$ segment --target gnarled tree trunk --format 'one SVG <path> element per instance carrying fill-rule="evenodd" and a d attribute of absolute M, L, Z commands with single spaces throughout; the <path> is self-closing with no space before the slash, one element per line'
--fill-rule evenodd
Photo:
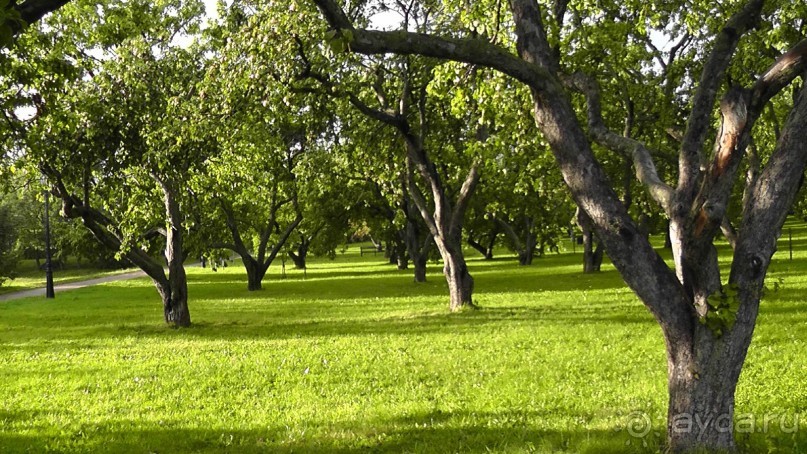
<path fill-rule="evenodd" d="M 185 252 L 183 248 L 182 223 L 182 217 L 177 196 L 177 190 L 173 182 L 153 174 L 153 178 L 162 188 L 166 213 L 166 242 L 165 257 L 168 268 L 167 284 L 160 281 L 154 281 L 163 300 L 165 322 L 178 326 L 190 326 L 191 322 L 188 306 L 188 295 L 187 278 L 184 266 Z"/>
<path fill-rule="evenodd" d="M 444 267 L 443 271 L 448 285 L 449 293 L 450 311 L 455 312 L 467 308 L 471 308 L 475 307 L 472 297 L 474 285 L 474 281 L 467 268 L 467 265 L 458 244 L 448 244 L 438 239 L 437 244 L 444 262 Z"/>

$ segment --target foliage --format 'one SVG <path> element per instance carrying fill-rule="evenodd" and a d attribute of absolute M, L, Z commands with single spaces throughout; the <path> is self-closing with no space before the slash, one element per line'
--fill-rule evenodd
<path fill-rule="evenodd" d="M 18 212 L 12 204 L 8 204 L 5 200 L 0 200 L 0 286 L 9 278 L 13 279 L 16 274 L 16 266 L 21 254 L 17 247 L 19 223 L 17 219 Z"/>
<path fill-rule="evenodd" d="M 702 317 L 698 320 L 703 324 L 718 337 L 721 337 L 724 332 L 731 330 L 735 322 L 740 305 L 740 301 L 738 297 L 738 291 L 736 286 L 730 284 L 714 294 L 707 299 L 708 310 L 705 316 Z"/>

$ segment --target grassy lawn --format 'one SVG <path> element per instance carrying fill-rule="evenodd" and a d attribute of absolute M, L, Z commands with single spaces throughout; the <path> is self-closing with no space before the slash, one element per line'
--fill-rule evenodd
<path fill-rule="evenodd" d="M 20 263 L 17 277 L 12 280 L 6 280 L 0 287 L 0 295 L 3 294 L 43 287 L 45 287 L 45 271 L 38 269 L 34 260 L 25 260 Z M 103 270 L 91 267 L 78 267 L 73 265 L 63 269 L 58 269 L 54 270 L 54 284 L 56 285 L 68 283 L 128 272 L 136 269 L 116 270 Z"/>
<path fill-rule="evenodd" d="M 431 264 L 428 284 L 413 284 L 409 271 L 397 271 L 378 256 L 359 257 L 356 247 L 334 261 L 313 260 L 306 276 L 292 269 L 281 280 L 279 265 L 271 267 L 262 292 L 247 292 L 243 269 L 231 266 L 217 271 L 189 267 L 192 328 L 176 330 L 164 327 L 157 292 L 146 279 L 117 282 L 61 294 L 53 301 L 34 299 L 0 303 L 0 452 L 379 452 L 658 452 L 664 438 L 666 407 L 666 362 L 660 328 L 609 265 L 599 275 L 581 275 L 581 254 L 565 253 L 538 260 L 530 267 L 519 267 L 513 258 L 470 262 L 480 310 L 448 315 L 446 287 L 437 265 Z M 794 225 L 794 261 L 788 261 L 786 242 L 774 261 L 749 357 L 737 391 L 736 414 L 755 417 L 754 433 L 737 434 L 744 452 L 807 452 L 807 301 L 807 231 Z M 647 430 L 636 425 L 646 415 L 651 425 Z"/>

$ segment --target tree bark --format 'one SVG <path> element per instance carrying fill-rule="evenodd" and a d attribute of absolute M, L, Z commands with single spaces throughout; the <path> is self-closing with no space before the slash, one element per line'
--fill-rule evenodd
<path fill-rule="evenodd" d="M 438 247 L 444 262 L 444 273 L 449 289 L 449 307 L 452 312 L 456 312 L 468 308 L 475 308 L 472 298 L 474 286 L 474 280 L 468 271 L 467 266 L 461 251 L 458 247 L 445 244 L 441 244 L 438 240 Z"/>
<path fill-rule="evenodd" d="M 250 256 L 242 257 L 243 263 L 247 273 L 248 281 L 248 291 L 255 291 L 262 290 L 262 281 L 268 269 L 268 264 L 260 264 L 255 259 Z"/>
<path fill-rule="evenodd" d="M 162 282 L 157 282 L 156 284 L 163 300 L 164 314 L 166 323 L 184 327 L 190 326 L 191 320 L 188 305 L 188 297 L 187 278 L 184 266 L 185 252 L 183 248 L 182 219 L 176 188 L 172 182 L 153 174 L 154 180 L 158 182 L 163 192 L 166 215 L 166 242 L 165 257 L 168 268 L 167 286 Z"/>
<path fill-rule="evenodd" d="M 669 450 L 675 453 L 687 453 L 705 449 L 709 452 L 728 452 L 734 449 L 733 427 L 734 423 L 734 394 L 747 347 L 728 345 L 725 338 L 718 338 L 706 327 L 698 326 L 693 344 L 686 339 L 672 340 L 673 345 L 668 347 L 668 385 L 669 397 L 667 425 Z"/>

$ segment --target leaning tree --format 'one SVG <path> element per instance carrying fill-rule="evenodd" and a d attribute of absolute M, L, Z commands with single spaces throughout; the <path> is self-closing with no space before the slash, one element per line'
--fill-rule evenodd
<path fill-rule="evenodd" d="M 777 20 L 775 4 L 764 10 L 765 0 L 750 0 L 727 7 L 665 11 L 659 4 L 648 15 L 642 3 L 632 15 L 601 15 L 585 18 L 576 26 L 595 27 L 600 20 L 622 20 L 627 28 L 633 23 L 646 29 L 665 23 L 680 23 L 704 42 L 701 63 L 694 66 L 694 86 L 678 95 L 686 101 L 686 123 L 681 135 L 677 184 L 660 179 L 648 145 L 613 131 L 601 116 L 599 73 L 566 72 L 565 56 L 587 48 L 585 42 L 565 48 L 563 39 L 568 8 L 579 5 L 561 0 L 547 7 L 533 0 L 510 0 L 508 18 L 491 26 L 493 8 L 470 6 L 486 26 L 468 33 L 380 31 L 357 27 L 349 15 L 334 0 L 314 0 L 331 29 L 327 37 L 340 41 L 346 50 L 367 54 L 390 53 L 424 55 L 494 68 L 526 84 L 531 89 L 534 120 L 551 149 L 575 201 L 591 219 L 596 232 L 621 275 L 658 321 L 666 342 L 668 365 L 668 444 L 673 452 L 734 449 L 733 418 L 735 389 L 753 333 L 766 274 L 780 231 L 797 191 L 807 160 L 807 143 L 799 135 L 807 124 L 807 91 L 800 89 L 774 150 L 748 191 L 741 218 L 728 281 L 721 280 L 714 240 L 722 222 L 740 162 L 750 142 L 754 126 L 769 101 L 804 72 L 807 40 L 798 42 L 746 84 L 725 78 L 741 39 L 763 39 L 764 30 L 787 25 Z M 623 205 L 592 150 L 592 143 L 632 158 L 637 178 L 669 217 L 675 269 L 671 269 L 655 251 Z M 574 92 L 586 95 L 588 126 L 579 118 L 570 100 Z M 715 135 L 713 152 L 707 153 L 706 139 Z M 499 33 L 501 26 L 509 26 L 510 33 Z M 799 5 L 783 5 L 779 8 L 805 8 Z M 513 47 L 507 41 L 509 35 L 516 39 Z M 696 426 L 692 420 L 712 422 Z M 635 6 L 621 4 L 627 12 Z M 508 102 L 504 92 L 499 102 Z"/>
<path fill-rule="evenodd" d="M 193 124 L 186 121 L 198 103 L 186 89 L 201 80 L 202 64 L 198 51 L 173 47 L 170 43 L 175 33 L 190 30 L 199 19 L 200 3 L 167 2 L 154 10 L 147 2 L 133 2 L 126 5 L 105 5 L 104 20 L 91 31 L 81 27 L 88 18 L 69 7 L 39 35 L 52 38 L 61 30 L 75 32 L 69 42 L 37 47 L 60 65 L 70 68 L 69 77 L 54 78 L 52 74 L 43 74 L 29 83 L 28 90 L 35 91 L 34 104 L 37 111 L 19 145 L 46 176 L 52 192 L 61 199 L 63 215 L 80 220 L 101 243 L 143 269 L 152 280 L 161 296 L 165 321 L 176 326 L 190 325 L 186 276 L 183 263 L 188 253 L 188 235 L 199 222 L 191 216 L 194 197 L 187 190 L 188 180 L 204 160 L 211 145 L 197 139 Z M 156 259 L 149 244 L 161 243 L 163 259 Z M 92 52 L 101 53 L 103 58 L 93 57 Z"/>

